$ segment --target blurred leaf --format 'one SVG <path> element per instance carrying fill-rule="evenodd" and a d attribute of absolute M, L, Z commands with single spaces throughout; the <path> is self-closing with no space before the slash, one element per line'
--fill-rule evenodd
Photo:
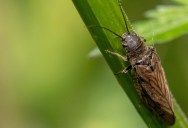
<path fill-rule="evenodd" d="M 186 0 L 173 0 L 174 2 L 186 5 L 188 5 L 188 1 Z"/>
<path fill-rule="evenodd" d="M 146 14 L 147 18 L 149 18 L 149 19 L 144 21 L 140 21 L 134 24 L 135 27 L 137 32 L 141 34 L 146 36 L 147 42 L 147 44 L 152 44 L 153 42 L 153 38 L 155 43 L 162 43 L 167 42 L 179 37 L 188 32 L 188 16 L 187 18 L 188 10 L 188 6 L 158 6 L 157 9 L 149 11 Z"/>

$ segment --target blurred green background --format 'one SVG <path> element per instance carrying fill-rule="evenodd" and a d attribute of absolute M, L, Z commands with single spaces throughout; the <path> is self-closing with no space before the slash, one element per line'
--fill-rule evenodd
<path fill-rule="evenodd" d="M 92 49 L 96 47 L 94 42 L 89 34 L 71 0 L 0 0 L 0 57 L 1 61 L 0 66 L 1 71 L 0 84 L 0 128 L 123 128 L 127 127 L 132 128 L 145 128 L 146 126 L 117 82 L 109 68 L 102 57 L 94 58 L 89 58 L 88 54 Z M 170 87 L 174 95 L 186 114 L 188 114 L 188 98 L 186 98 L 188 87 L 188 74 L 187 43 L 188 37 L 184 35 L 180 38 L 168 43 L 161 45 L 155 45 L 160 56 L 169 82 Z M 167 0 L 159 0 L 161 1 L 151 0 L 149 2 L 145 0 L 140 1 L 136 0 L 127 0 L 126 10 L 130 20 L 133 22 L 144 18 L 144 12 L 155 7 L 160 4 L 167 4 L 171 2 Z"/>

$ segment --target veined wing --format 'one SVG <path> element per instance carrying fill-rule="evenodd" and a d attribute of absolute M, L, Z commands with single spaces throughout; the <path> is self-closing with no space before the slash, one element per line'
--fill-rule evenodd
<path fill-rule="evenodd" d="M 138 85 L 139 85 L 141 90 L 140 90 L 143 101 L 150 110 L 155 114 L 165 123 L 169 125 L 173 124 L 175 121 L 175 116 L 173 110 L 171 95 L 169 91 L 168 86 L 165 75 L 164 71 L 161 65 L 160 60 L 156 53 L 153 52 L 151 58 L 150 64 L 148 65 L 140 64 L 142 65 L 136 65 L 135 68 L 137 76 L 138 81 Z"/>

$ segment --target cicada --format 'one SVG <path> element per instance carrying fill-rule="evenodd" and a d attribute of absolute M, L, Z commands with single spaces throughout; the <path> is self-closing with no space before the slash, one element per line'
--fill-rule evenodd
<path fill-rule="evenodd" d="M 172 99 L 171 94 L 169 90 L 168 85 L 163 67 L 162 67 L 160 59 L 156 52 L 154 47 L 145 45 L 146 39 L 143 38 L 138 35 L 133 31 L 129 31 L 129 30 L 125 17 L 123 10 L 124 11 L 119 0 L 118 0 L 119 6 L 124 19 L 127 31 L 121 37 L 120 35 L 105 27 L 103 27 L 99 26 L 104 29 L 109 31 L 117 36 L 121 39 L 122 45 L 127 55 L 126 57 L 121 55 L 121 54 L 107 50 L 106 51 L 106 52 L 117 56 L 121 58 L 125 61 L 129 61 L 130 62 L 130 66 L 117 73 L 127 73 L 131 68 L 132 72 L 132 76 L 135 78 L 136 82 L 135 84 L 138 92 L 144 105 L 162 122 L 167 125 L 173 125 L 175 122 L 175 115 L 173 109 Z"/>

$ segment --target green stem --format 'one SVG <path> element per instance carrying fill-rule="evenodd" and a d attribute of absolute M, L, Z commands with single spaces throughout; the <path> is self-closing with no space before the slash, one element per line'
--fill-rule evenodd
<path fill-rule="evenodd" d="M 114 73 L 121 70 L 127 66 L 128 64 L 123 62 L 116 57 L 107 54 L 105 51 L 106 50 L 116 51 L 120 53 L 124 53 L 121 44 L 119 40 L 115 38 L 114 34 L 113 34 L 98 27 L 92 27 L 90 26 L 96 26 L 94 25 L 101 26 L 108 28 L 116 33 L 120 35 L 124 32 L 126 31 L 125 25 L 121 14 L 120 9 L 116 0 L 72 0 L 89 30 L 98 47 L 105 58 L 110 67 Z M 132 82 L 132 79 L 130 71 L 128 74 L 115 75 L 118 81 L 137 110 L 147 125 L 152 128 L 163 128 L 167 127 L 162 124 L 155 118 L 141 102 Z M 176 124 L 171 127 L 176 128 L 188 128 L 188 123 L 184 120 L 185 118 L 181 111 L 176 102 L 174 102 L 175 106 L 175 112 L 177 116 Z M 128 20 L 127 23 L 129 24 Z M 129 26 L 131 29 L 130 25 Z"/>

